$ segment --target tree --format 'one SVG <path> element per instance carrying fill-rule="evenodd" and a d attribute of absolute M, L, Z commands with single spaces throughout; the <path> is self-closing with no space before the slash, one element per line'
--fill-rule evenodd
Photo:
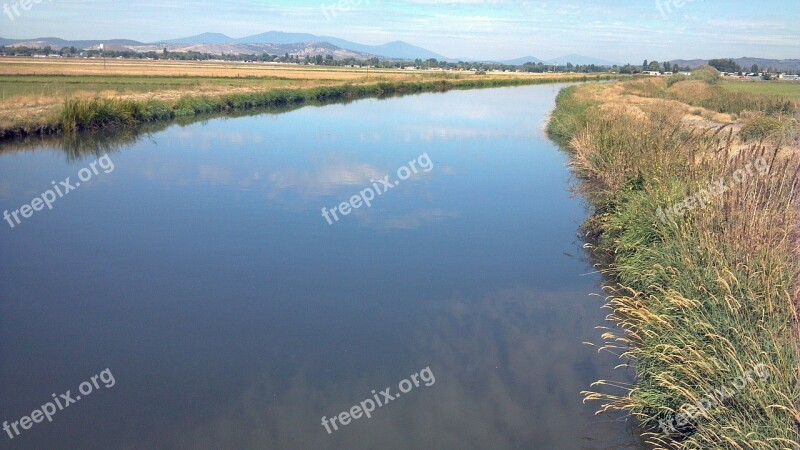
<path fill-rule="evenodd" d="M 757 64 L 753 64 L 751 67 L 751 73 L 759 73 L 759 68 Z"/>
<path fill-rule="evenodd" d="M 665 62 L 663 63 L 664 71 L 667 72 L 671 72 L 672 66 L 670 62 Z"/>
<path fill-rule="evenodd" d="M 643 63 L 642 68 L 643 71 L 647 71 L 649 68 L 649 64 L 647 59 L 645 59 Z"/>
<path fill-rule="evenodd" d="M 650 62 L 648 69 L 644 69 L 646 70 L 655 71 L 660 71 L 661 67 L 659 62 L 654 60 L 655 61 Z"/>
<path fill-rule="evenodd" d="M 741 67 L 732 59 L 714 59 L 710 60 L 708 65 L 722 72 L 737 72 L 741 71 Z"/>

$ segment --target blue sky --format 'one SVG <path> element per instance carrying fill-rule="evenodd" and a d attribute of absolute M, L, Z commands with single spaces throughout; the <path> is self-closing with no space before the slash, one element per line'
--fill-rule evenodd
<path fill-rule="evenodd" d="M 39 0 L 12 21 L 7 14 L 0 15 L 0 37 L 19 38 L 54 36 L 69 39 L 129 38 L 146 42 L 187 36 L 209 31 L 240 37 L 274 30 L 330 35 L 367 44 L 380 44 L 395 40 L 403 40 L 447 56 L 486 59 L 508 59 L 529 55 L 546 59 L 574 53 L 615 61 L 640 63 L 644 59 L 735 57 L 800 58 L 800 0 L 745 1 L 741 0 L 685 0 L 678 6 L 679 0 L 575 0 L 553 1 L 469 0 L 295 0 L 288 1 L 242 0 L 211 1 L 205 0 L 158 1 L 96 0 Z M 13 5 L 23 0 L 0 0 L 0 4 Z M 323 6 L 336 13 L 323 14 Z"/>

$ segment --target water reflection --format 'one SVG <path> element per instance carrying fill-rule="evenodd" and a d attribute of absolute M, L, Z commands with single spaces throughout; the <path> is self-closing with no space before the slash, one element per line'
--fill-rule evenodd
<path fill-rule="evenodd" d="M 118 380 L 115 388 L 11 443 L 14 448 L 618 448 L 638 445 L 624 424 L 593 415 L 593 406 L 582 405 L 579 393 L 597 378 L 609 378 L 612 362 L 580 342 L 598 340 L 594 327 L 603 324 L 603 312 L 587 296 L 600 282 L 588 262 L 567 255 L 582 251 L 575 234 L 587 211 L 567 190 L 566 158 L 539 131 L 555 98 L 552 86 L 461 92 L 330 106 L 144 129 L 106 139 L 100 134 L 71 142 L 23 143 L 0 154 L 0 210 L 16 208 L 107 151 L 116 169 L 16 228 L 0 231 L 0 384 L 0 420 L 25 415 L 53 391 L 63 390 L 108 366 Z M 329 437 L 319 422 L 365 399 L 372 389 L 389 387 L 429 365 L 436 377 L 435 386 L 415 391 Z M 321 208 L 336 205 L 425 152 L 435 165 L 431 172 L 418 174 L 332 227 L 322 218 Z"/>
<path fill-rule="evenodd" d="M 419 313 L 408 343 L 408 351 L 388 370 L 378 368 L 365 356 L 345 377 L 337 376 L 315 361 L 294 361 L 288 377 L 275 378 L 266 373 L 236 389 L 236 394 L 222 401 L 200 421 L 190 420 L 163 427 L 146 446 L 177 448 L 461 448 L 465 449 L 568 448 L 604 449 L 639 448 L 632 428 L 629 436 L 614 437 L 622 425 L 608 417 L 595 417 L 581 403 L 575 386 L 584 386 L 611 370 L 617 359 L 600 356 L 581 342 L 597 339 L 590 325 L 598 322 L 600 301 L 588 301 L 584 291 L 543 292 L 527 288 L 500 289 L 482 298 L 431 299 Z M 329 435 L 319 421 L 322 416 L 332 416 L 371 396 L 370 391 L 391 387 L 396 394 L 396 382 L 429 365 L 437 382 L 428 388 L 422 386 L 374 411 L 372 419 L 363 417 Z M 142 445 L 140 441 L 126 446 L 132 450 Z"/>

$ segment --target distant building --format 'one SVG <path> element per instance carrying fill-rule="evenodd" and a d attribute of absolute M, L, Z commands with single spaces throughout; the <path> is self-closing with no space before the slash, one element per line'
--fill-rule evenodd
<path fill-rule="evenodd" d="M 794 81 L 800 80 L 800 75 L 796 75 L 780 74 L 779 77 L 779 79 L 783 80 Z"/>

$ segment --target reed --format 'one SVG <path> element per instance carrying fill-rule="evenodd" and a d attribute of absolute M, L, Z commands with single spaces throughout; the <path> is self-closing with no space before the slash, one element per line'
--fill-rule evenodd
<path fill-rule="evenodd" d="M 83 130 L 96 130 L 106 127 L 129 127 L 144 123 L 235 111 L 305 104 L 319 104 L 361 98 L 411 94 L 427 92 L 440 92 L 456 89 L 467 89 L 582 81 L 589 78 L 564 77 L 560 78 L 537 78 L 479 79 L 400 82 L 384 82 L 373 84 L 326 86 L 303 89 L 283 89 L 218 96 L 185 96 L 172 103 L 155 100 L 140 101 L 109 98 L 71 99 L 66 101 L 58 117 L 58 126 L 63 132 L 71 133 Z M 608 79 L 611 77 L 594 77 L 591 79 Z"/>
<path fill-rule="evenodd" d="M 606 107 L 583 100 L 580 87 L 567 88 L 560 95 L 548 129 L 570 154 L 573 168 L 584 180 L 583 186 L 596 210 L 584 227 L 609 279 L 608 294 L 609 319 L 615 326 L 604 329 L 605 349 L 619 354 L 625 367 L 636 368 L 636 382 L 631 386 L 602 379 L 584 393 L 587 401 L 601 401 L 600 411 L 618 410 L 629 413 L 641 424 L 643 437 L 656 448 L 686 449 L 703 448 L 746 449 L 798 448 L 798 356 L 795 299 L 797 284 L 794 230 L 798 208 L 798 157 L 780 152 L 778 147 L 757 143 L 743 147 L 726 130 L 688 131 L 681 124 L 682 114 L 665 101 L 644 109 L 644 117 L 622 107 Z M 662 427 L 687 405 L 696 405 L 705 395 L 731 383 L 757 365 L 767 368 L 770 377 L 753 383 L 674 430 Z M 727 180 L 732 188 L 707 205 L 661 221 L 656 211 L 684 200 L 719 180 Z M 731 181 L 736 172 L 753 166 L 753 161 L 767 161 L 756 174 L 740 184 Z M 760 108 L 772 102 L 748 99 L 746 104 Z M 647 93 L 650 87 L 633 85 L 627 89 Z"/>

